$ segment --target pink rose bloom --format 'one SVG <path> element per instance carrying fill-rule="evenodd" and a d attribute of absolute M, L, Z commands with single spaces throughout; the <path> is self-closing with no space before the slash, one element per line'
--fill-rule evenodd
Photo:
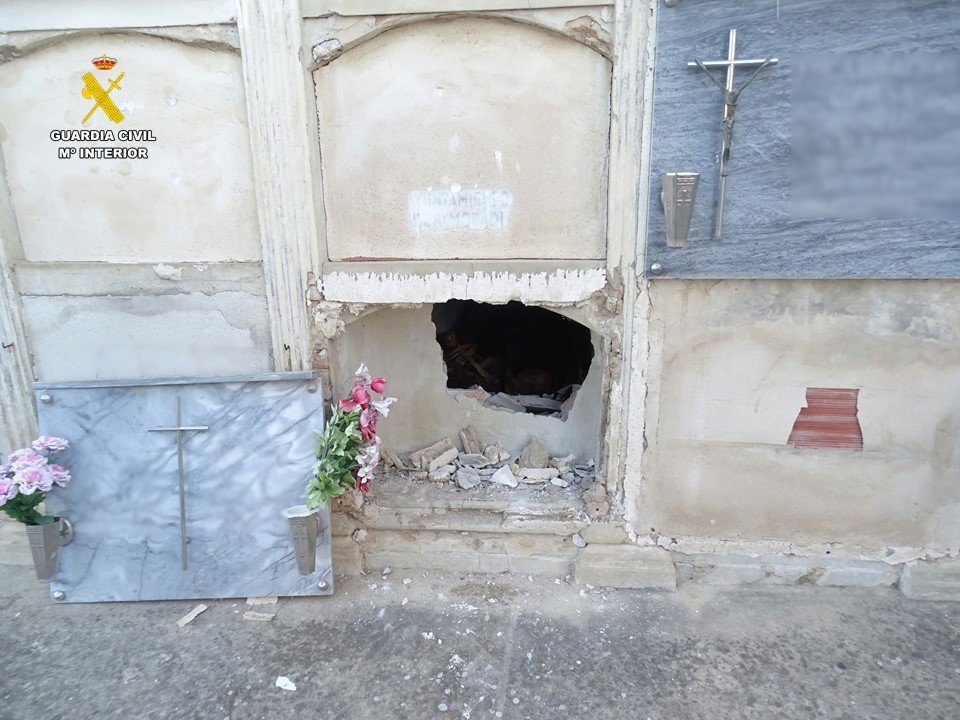
<path fill-rule="evenodd" d="M 46 458 L 42 455 L 29 448 L 25 448 L 16 451 L 7 458 L 10 466 L 14 471 L 18 471 L 30 468 L 36 468 L 44 466 L 47 462 Z"/>
<path fill-rule="evenodd" d="M 67 469 L 59 465 L 51 464 L 46 468 L 47 474 L 51 478 L 52 483 L 60 487 L 65 487 L 71 479 L 71 474 Z"/>
<path fill-rule="evenodd" d="M 370 385 L 371 389 L 380 394 L 383 394 L 387 381 L 387 379 L 383 377 L 373 378 Z"/>
<path fill-rule="evenodd" d="M 37 438 L 32 444 L 33 449 L 39 453 L 48 452 L 57 453 L 70 447 L 68 441 L 62 438 L 44 435 Z"/>
<path fill-rule="evenodd" d="M 18 494 L 19 490 L 16 484 L 10 480 L 0 477 L 0 505 L 4 504 Z"/>
<path fill-rule="evenodd" d="M 370 396 L 366 389 L 361 384 L 354 384 L 352 391 L 352 400 L 364 408 L 370 403 Z"/>
<path fill-rule="evenodd" d="M 48 491 L 52 486 L 52 481 L 45 469 L 37 468 L 27 468 L 17 472 L 14 478 L 14 482 L 19 486 L 19 492 L 24 495 L 30 495 L 37 491 L 44 492 Z"/>
<path fill-rule="evenodd" d="M 339 401 L 337 407 L 342 411 L 348 413 L 353 412 L 357 408 L 357 404 L 348 398 L 344 398 Z"/>

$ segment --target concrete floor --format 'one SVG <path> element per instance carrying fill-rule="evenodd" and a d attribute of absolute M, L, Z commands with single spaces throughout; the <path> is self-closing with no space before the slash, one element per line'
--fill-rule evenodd
<path fill-rule="evenodd" d="M 960 604 L 910 602 L 894 590 L 847 590 L 799 587 L 723 590 L 696 587 L 676 594 L 589 590 L 549 580 L 394 572 L 385 580 L 379 576 L 341 580 L 333 598 L 281 600 L 274 621 L 243 620 L 244 601 L 207 602 L 210 608 L 181 630 L 175 622 L 195 605 L 192 601 L 51 606 L 29 567 L 0 567 L 0 718 L 15 720 L 70 718 L 324 719 L 564 718 L 664 720 L 750 718 L 906 718 L 927 720 L 960 718 Z M 275 687 L 281 674 L 296 683 L 295 692 Z"/>

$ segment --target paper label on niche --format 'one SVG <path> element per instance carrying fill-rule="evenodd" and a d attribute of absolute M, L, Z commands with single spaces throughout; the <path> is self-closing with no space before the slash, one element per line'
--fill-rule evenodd
<path fill-rule="evenodd" d="M 408 195 L 408 212 L 412 229 L 418 233 L 435 231 L 456 230 L 506 230 L 509 223 L 509 217 L 513 202 L 513 195 L 509 190 L 487 189 L 472 189 L 468 190 L 411 191 Z"/>

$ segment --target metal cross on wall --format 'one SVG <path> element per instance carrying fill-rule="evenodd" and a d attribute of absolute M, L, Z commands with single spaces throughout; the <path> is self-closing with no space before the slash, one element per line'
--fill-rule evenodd
<path fill-rule="evenodd" d="M 178 465 L 181 551 L 182 566 L 184 570 L 188 569 L 187 547 L 188 541 L 186 530 L 186 508 L 184 479 L 183 432 L 203 432 L 209 430 L 208 426 L 181 426 L 181 399 L 179 395 L 175 397 L 175 427 L 148 428 L 148 432 L 176 432 Z"/>
<path fill-rule="evenodd" d="M 687 63 L 688 68 L 699 67 L 724 93 L 724 114 L 721 124 L 722 144 L 719 162 L 720 166 L 714 234 L 714 239 L 720 239 L 722 235 L 725 197 L 736 109 L 740 94 L 766 66 L 779 63 L 777 58 L 757 59 L 736 59 L 736 43 L 737 29 L 729 30 L 728 55 L 726 60 L 710 61 L 704 62 L 698 59 Z M 757 67 L 752 76 L 738 90 L 733 87 L 736 67 Z M 721 68 L 726 70 L 725 83 L 721 83 L 711 72 L 711 68 Z"/>

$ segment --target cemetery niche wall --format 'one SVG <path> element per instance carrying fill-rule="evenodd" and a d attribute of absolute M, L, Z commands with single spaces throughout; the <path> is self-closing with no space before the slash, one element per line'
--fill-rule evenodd
<path fill-rule="evenodd" d="M 866 3 L 785 0 L 745 5 L 724 0 L 683 0 L 658 9 L 645 268 L 647 278 L 931 278 L 960 276 L 960 183 L 956 170 L 960 156 L 960 56 L 955 52 L 960 34 L 960 7 L 946 0 L 912 3 L 888 0 Z M 689 236 L 668 238 L 689 223 Z M 728 73 L 730 56 L 736 59 L 735 73 Z"/>

